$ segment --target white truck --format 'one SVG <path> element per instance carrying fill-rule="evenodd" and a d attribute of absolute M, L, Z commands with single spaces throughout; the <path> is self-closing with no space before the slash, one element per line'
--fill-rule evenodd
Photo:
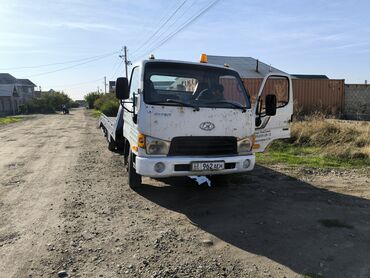
<path fill-rule="evenodd" d="M 289 75 L 269 73 L 264 79 L 252 107 L 251 98 L 238 73 L 226 65 L 224 67 L 208 64 L 203 54 L 200 63 L 176 61 L 148 59 L 134 65 L 129 79 L 122 77 L 116 80 L 116 96 L 120 100 L 121 106 L 116 118 L 110 118 L 102 115 L 99 124 L 108 140 L 110 149 L 118 148 L 122 151 L 128 172 L 128 182 L 131 188 L 141 185 L 141 176 L 159 178 L 177 176 L 216 176 L 251 171 L 255 165 L 255 152 L 262 152 L 273 140 L 290 136 L 289 124 L 293 113 L 293 101 L 292 82 Z"/>

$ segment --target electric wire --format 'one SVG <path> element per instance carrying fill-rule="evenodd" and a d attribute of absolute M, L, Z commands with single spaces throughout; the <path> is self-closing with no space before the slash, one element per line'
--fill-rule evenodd
<path fill-rule="evenodd" d="M 119 52 L 114 52 L 116 53 L 110 53 L 109 55 L 101 56 L 97 58 L 93 59 L 80 63 L 70 66 L 61 68 L 54 70 L 40 73 L 31 75 L 30 75 L 26 78 L 29 78 L 37 76 L 46 75 L 57 72 L 65 70 L 70 69 L 83 65 L 97 61 L 112 56 Z"/>
<path fill-rule="evenodd" d="M 101 57 L 105 57 L 107 55 L 112 55 L 118 53 L 119 53 L 119 51 L 115 51 L 113 52 L 105 53 L 105 54 L 88 57 L 81 59 L 72 60 L 64 62 L 59 62 L 46 64 L 31 66 L 26 66 L 7 68 L 0 68 L 0 70 L 10 70 L 25 69 L 36 68 L 49 67 L 57 65 L 61 65 L 66 64 L 76 63 L 80 62 L 97 58 Z"/>
<path fill-rule="evenodd" d="M 174 28 L 171 32 L 171 28 L 174 27 L 180 20 L 180 24 L 178 25 L 181 25 L 181 23 L 180 19 L 185 16 L 187 12 L 193 8 L 197 2 L 198 1 L 194 0 L 189 7 L 188 7 L 178 16 L 178 20 L 174 20 L 171 24 L 167 25 L 165 29 L 162 30 L 157 37 L 151 43 L 151 45 L 154 45 L 161 41 L 170 33 L 174 30 L 177 28 Z M 167 31 L 170 31 L 167 35 L 166 34 Z M 144 48 L 143 54 L 146 50 Z M 141 56 L 137 55 L 135 56 L 139 57 Z M 149 45 L 148 46 L 146 49 L 148 49 Z M 135 60 L 134 58 L 133 60 Z"/>
<path fill-rule="evenodd" d="M 170 34 L 165 38 L 161 41 L 155 46 L 148 51 L 139 56 L 137 56 L 132 60 L 136 60 L 139 59 L 148 54 L 153 52 L 155 50 L 162 46 L 175 36 L 180 32 L 190 25 L 201 16 L 209 10 L 219 2 L 221 0 L 214 0 L 197 14 L 195 15 L 178 28 L 178 29 Z"/>
<path fill-rule="evenodd" d="M 162 23 L 150 37 L 140 46 L 135 50 L 131 53 L 133 54 L 137 52 L 145 46 L 146 46 L 148 42 L 150 42 L 151 39 L 156 36 L 161 29 L 174 17 L 177 13 L 185 4 L 188 0 L 184 0 L 167 19 L 164 23 Z"/>
<path fill-rule="evenodd" d="M 111 80 L 115 78 L 116 77 L 117 77 L 119 69 L 120 69 L 124 61 L 122 59 L 116 68 L 113 74 L 109 79 L 111 79 Z"/>
<path fill-rule="evenodd" d="M 158 28 L 166 19 L 173 7 L 177 6 L 177 3 L 180 1 L 178 0 L 176 1 L 170 1 L 173 3 L 171 4 L 175 3 L 175 5 L 168 5 L 159 21 L 158 20 L 157 23 L 150 24 L 153 26 L 154 25 L 156 26 L 153 28 Z M 152 30 L 152 28 L 150 28 L 143 32 L 138 32 L 140 35 L 136 37 L 136 38 L 132 44 L 133 45 L 137 45 L 135 44 L 139 43 L 145 39 L 145 37 L 149 36 Z M 143 24 L 141 29 L 144 30 L 145 28 L 143 27 L 151 22 L 149 20 L 145 20 L 147 21 Z M 150 18 L 149 16 L 148 18 Z"/>

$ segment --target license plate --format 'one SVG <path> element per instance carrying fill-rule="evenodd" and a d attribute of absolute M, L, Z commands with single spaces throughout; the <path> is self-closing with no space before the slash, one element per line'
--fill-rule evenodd
<path fill-rule="evenodd" d="M 192 172 L 193 171 L 212 171 L 223 170 L 225 167 L 225 163 L 222 161 L 216 161 L 212 162 L 193 162 L 191 165 Z"/>

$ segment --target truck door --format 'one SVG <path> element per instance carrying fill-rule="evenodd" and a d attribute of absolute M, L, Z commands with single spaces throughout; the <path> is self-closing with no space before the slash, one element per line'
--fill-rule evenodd
<path fill-rule="evenodd" d="M 270 73 L 265 77 L 259 90 L 254 108 L 255 108 L 255 117 L 256 121 L 255 130 L 255 143 L 253 147 L 253 152 L 263 152 L 272 141 L 276 139 L 289 138 L 290 136 L 290 127 L 289 125 L 291 121 L 293 113 L 293 94 L 292 81 L 289 75 L 277 73 Z M 265 105 L 271 98 L 271 95 L 275 95 L 272 99 L 275 99 L 276 105 L 276 111 L 275 115 L 271 115 L 271 109 Z"/>

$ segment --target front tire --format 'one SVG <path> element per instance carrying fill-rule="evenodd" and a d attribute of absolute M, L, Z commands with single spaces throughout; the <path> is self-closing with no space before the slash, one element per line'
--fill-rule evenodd
<path fill-rule="evenodd" d="M 127 168 L 128 172 L 128 181 L 130 188 L 135 189 L 133 188 L 138 188 L 142 183 L 142 176 L 136 173 L 136 169 L 134 167 L 135 156 L 130 149 L 128 160 L 128 164 Z"/>

